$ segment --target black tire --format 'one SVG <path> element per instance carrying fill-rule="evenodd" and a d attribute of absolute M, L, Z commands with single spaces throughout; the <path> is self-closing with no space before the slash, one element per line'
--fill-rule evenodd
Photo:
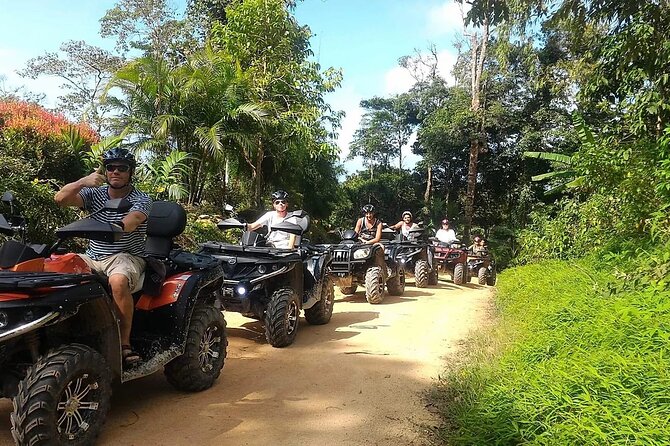
<path fill-rule="evenodd" d="M 399 267 L 396 275 L 392 278 L 388 280 L 386 285 L 388 291 L 390 295 L 399 296 L 404 294 L 405 286 L 405 277 L 404 270 L 400 267 Z"/>
<path fill-rule="evenodd" d="M 266 309 L 264 321 L 266 341 L 274 347 L 280 348 L 290 345 L 295 339 L 299 324 L 300 306 L 297 294 L 291 287 L 283 287 L 274 292 Z"/>
<path fill-rule="evenodd" d="M 62 445 L 75 446 L 93 444 L 101 430 L 110 406 L 111 386 L 111 372 L 103 356 L 88 346 L 80 344 L 70 344 L 51 350 L 28 369 L 26 376 L 19 384 L 17 395 L 13 398 L 13 411 L 10 416 L 12 435 L 17 445 Z"/>
<path fill-rule="evenodd" d="M 316 325 L 320 325 L 327 324 L 330 320 L 332 316 L 334 304 L 334 287 L 332 279 L 326 276 L 323 280 L 323 282 L 320 300 L 310 308 L 305 310 L 304 311 L 305 318 L 309 324 Z"/>
<path fill-rule="evenodd" d="M 465 265 L 462 263 L 458 263 L 454 266 L 453 279 L 454 284 L 459 285 L 463 284 L 466 276 Z"/>
<path fill-rule="evenodd" d="M 221 311 L 206 303 L 197 303 L 190 321 L 184 353 L 165 365 L 164 372 L 168 382 L 176 388 L 183 391 L 194 392 L 200 391 L 210 388 L 218 378 L 223 367 L 227 353 L 226 321 Z"/>
<path fill-rule="evenodd" d="M 381 267 L 377 266 L 372 266 L 367 269 L 365 277 L 365 288 L 367 301 L 371 304 L 378 304 L 382 302 L 384 298 L 384 281 Z"/>
<path fill-rule="evenodd" d="M 485 267 L 480 267 L 478 271 L 477 278 L 478 276 L 478 284 L 481 285 L 485 285 L 487 281 L 487 268 Z"/>
<path fill-rule="evenodd" d="M 348 295 L 354 295 L 357 289 L 357 285 L 353 285 L 349 287 L 339 287 L 340 292 L 343 294 Z"/>
<path fill-rule="evenodd" d="M 494 286 L 496 283 L 496 268 L 494 267 L 493 266 L 490 274 L 487 278 L 486 280 L 486 284 L 490 286 Z"/>
<path fill-rule="evenodd" d="M 429 280 L 430 270 L 427 260 L 418 260 L 415 264 L 415 286 L 418 288 L 426 288 L 429 284 Z"/>
<path fill-rule="evenodd" d="M 438 277 L 439 270 L 436 266 L 429 274 L 428 283 L 429 286 L 433 286 L 438 284 L 439 275 Z"/>

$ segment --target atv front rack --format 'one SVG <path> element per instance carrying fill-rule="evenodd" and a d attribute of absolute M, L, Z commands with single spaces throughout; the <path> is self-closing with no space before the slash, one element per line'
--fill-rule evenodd
<path fill-rule="evenodd" d="M 85 283 L 86 282 L 98 281 L 98 277 L 94 274 L 87 273 L 85 274 L 68 274 L 49 272 L 22 272 L 0 271 L 0 291 L 12 291 L 20 289 L 24 290 Z"/>

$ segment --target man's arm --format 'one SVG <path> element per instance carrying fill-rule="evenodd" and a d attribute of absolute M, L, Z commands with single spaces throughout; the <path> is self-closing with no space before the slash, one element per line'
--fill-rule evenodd
<path fill-rule="evenodd" d="M 269 220 L 268 216 L 268 212 L 262 216 L 256 221 L 252 223 L 248 224 L 246 230 L 249 231 L 253 231 L 267 224 Z"/>
<path fill-rule="evenodd" d="M 147 215 L 140 211 L 132 211 L 122 219 L 124 232 L 131 232 L 135 230 L 141 224 L 147 219 Z"/>
<path fill-rule="evenodd" d="M 357 219 L 355 227 L 355 232 L 358 234 L 360 234 L 362 223 L 362 219 Z"/>
<path fill-rule="evenodd" d="M 84 207 L 84 203 L 82 198 L 78 193 L 85 187 L 97 187 L 103 184 L 107 179 L 96 171 L 76 181 L 65 185 L 55 194 L 54 199 L 58 205 L 62 207 L 69 206 Z"/>
<path fill-rule="evenodd" d="M 381 222 L 377 225 L 377 229 L 375 238 L 372 239 L 365 242 L 367 244 L 373 244 L 378 242 L 381 240 L 382 232 L 382 226 Z"/>

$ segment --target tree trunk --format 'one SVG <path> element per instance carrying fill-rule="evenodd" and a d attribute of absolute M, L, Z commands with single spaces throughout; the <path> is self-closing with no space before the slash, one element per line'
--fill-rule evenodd
<path fill-rule="evenodd" d="M 432 188 L 432 167 L 428 165 L 427 172 L 427 180 L 426 189 L 424 195 L 424 202 L 427 209 L 429 209 L 430 205 L 430 200 Z"/>
<path fill-rule="evenodd" d="M 473 34 L 471 37 L 471 90 L 472 96 L 471 109 L 476 116 L 481 115 L 481 99 L 483 95 L 482 74 L 486 56 L 486 52 L 489 35 L 489 27 L 488 20 L 485 16 L 481 29 L 481 35 Z M 485 129 L 485 125 L 482 117 L 481 126 L 477 135 L 471 140 L 469 157 L 465 211 L 465 221 L 463 239 L 466 243 L 469 241 L 473 219 L 476 188 L 478 156 L 483 147 L 482 135 Z"/>
<path fill-rule="evenodd" d="M 262 199 L 261 197 L 263 181 L 262 176 L 262 164 L 264 157 L 263 141 L 259 138 L 258 145 L 258 151 L 256 161 L 255 175 L 254 198 L 255 205 L 259 210 L 262 206 Z"/>

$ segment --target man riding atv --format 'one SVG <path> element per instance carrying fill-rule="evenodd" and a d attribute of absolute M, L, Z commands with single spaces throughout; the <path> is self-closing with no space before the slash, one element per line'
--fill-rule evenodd
<path fill-rule="evenodd" d="M 467 253 L 460 242 L 456 237 L 455 231 L 451 229 L 449 220 L 446 218 L 441 221 L 441 228 L 437 231 L 433 240 L 435 247 L 435 260 L 439 269 L 450 274 L 455 284 L 459 285 L 467 282 L 467 269 L 466 265 L 467 259 Z"/>
<path fill-rule="evenodd" d="M 396 263 L 388 264 L 385 259 L 385 247 L 379 242 L 382 238 L 382 222 L 376 217 L 374 207 L 371 203 L 362 207 L 363 217 L 357 220 L 355 230 L 347 230 L 342 233 L 342 240 L 339 245 L 332 246 L 333 260 L 330 266 L 330 270 L 333 278 L 343 294 L 354 294 L 359 284 L 365 285 L 367 301 L 372 304 L 377 304 L 382 302 L 384 298 L 384 285 L 392 295 L 403 295 L 405 286 L 404 271 Z"/>
<path fill-rule="evenodd" d="M 134 304 L 131 293 L 141 288 L 140 278 L 146 268 L 145 253 L 145 243 L 147 227 L 147 218 L 151 210 L 152 202 L 148 195 L 136 189 L 132 184 L 132 178 L 136 165 L 135 157 L 128 150 L 121 148 L 113 148 L 101 155 L 106 177 L 96 171 L 87 176 L 66 185 L 55 195 L 55 201 L 61 206 L 76 206 L 94 214 L 93 218 L 99 221 L 117 224 L 125 233 L 120 240 L 110 242 L 91 240 L 86 254 L 81 256 L 90 268 L 107 276 L 119 317 L 123 354 L 124 367 L 129 368 L 142 361 L 140 355 L 131 348 L 130 341 Z M 132 204 L 131 209 L 124 213 L 102 211 L 107 199 L 124 198 Z"/>

